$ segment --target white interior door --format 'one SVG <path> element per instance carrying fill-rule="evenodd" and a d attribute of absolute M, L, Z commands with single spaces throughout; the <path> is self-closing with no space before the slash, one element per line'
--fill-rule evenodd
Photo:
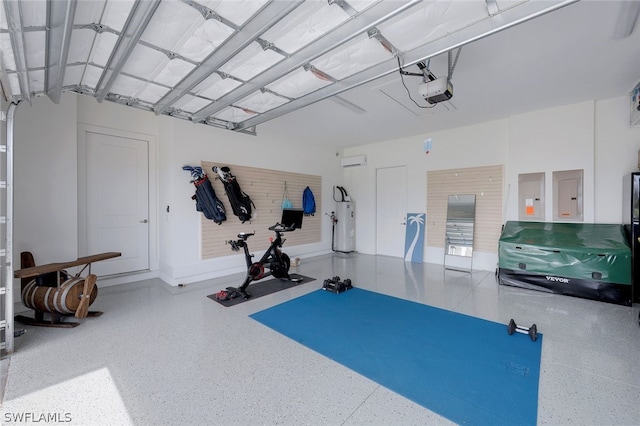
<path fill-rule="evenodd" d="M 396 257 L 404 257 L 407 205 L 407 171 L 405 166 L 382 168 L 376 170 L 376 254 Z"/>
<path fill-rule="evenodd" d="M 101 275 L 125 273 L 149 269 L 149 199 L 148 164 L 149 141 L 125 136 L 120 132 L 115 133 L 86 131 L 85 136 L 86 146 L 85 150 L 86 214 L 86 255 L 113 251 L 122 253 L 121 257 L 95 263 L 92 267 L 92 272 Z"/>

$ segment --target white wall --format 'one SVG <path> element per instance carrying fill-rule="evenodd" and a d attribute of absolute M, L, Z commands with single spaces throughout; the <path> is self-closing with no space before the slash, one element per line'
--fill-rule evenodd
<path fill-rule="evenodd" d="M 79 123 L 153 135 L 157 143 L 156 169 L 151 177 L 157 189 L 157 223 L 154 228 L 158 242 L 155 253 L 158 274 L 169 283 L 188 282 L 242 270 L 242 259 L 239 255 L 204 261 L 200 260 L 199 216 L 190 197 L 194 191 L 188 174 L 180 169 L 185 164 L 197 164 L 202 160 L 321 175 L 322 183 L 322 216 L 334 210 L 333 185 L 344 185 L 357 204 L 357 250 L 364 253 L 375 253 L 375 168 L 408 165 L 408 210 L 426 211 L 426 171 L 500 164 L 505 166 L 505 219 L 517 219 L 516 198 L 518 173 L 574 169 L 585 169 L 585 221 L 615 223 L 621 220 L 622 176 L 637 169 L 637 152 L 640 147 L 640 128 L 629 128 L 628 101 L 625 97 L 596 102 L 586 102 L 456 129 L 345 149 L 344 155 L 368 154 L 368 167 L 341 169 L 333 148 L 277 138 L 265 132 L 256 137 L 183 121 L 107 102 L 97 103 L 93 98 L 64 94 L 59 106 L 45 98 L 34 98 L 31 105 L 21 103 L 15 118 L 15 179 L 14 264 L 19 265 L 19 251 L 31 250 L 39 262 L 51 262 L 71 259 L 78 255 L 77 154 L 77 127 Z M 328 219 L 323 223 L 322 244 L 286 248 L 289 254 L 302 257 L 330 251 L 331 227 Z M 478 254 L 480 261 L 474 259 L 475 268 L 492 270 L 496 262 L 495 255 Z M 442 263 L 441 251 L 426 247 L 424 261 Z M 423 153 L 423 140 L 432 138 L 432 151 L 428 156 Z"/>
<path fill-rule="evenodd" d="M 26 250 L 34 252 L 36 262 L 45 263 L 75 259 L 78 255 L 78 124 L 109 128 L 150 135 L 156 140 L 156 155 L 151 160 L 150 180 L 153 191 L 151 199 L 156 200 L 152 207 L 158 222 L 152 225 L 151 265 L 156 274 L 171 284 L 190 282 L 243 270 L 244 258 L 230 251 L 230 256 L 222 259 L 200 260 L 200 216 L 191 197 L 194 191 L 189 174 L 180 168 L 184 165 L 199 165 L 202 160 L 318 175 L 322 176 L 322 194 L 316 194 L 324 208 L 320 215 L 332 209 L 331 188 L 342 183 L 342 170 L 332 148 L 328 150 L 318 145 L 310 146 L 259 133 L 256 137 L 167 117 L 109 102 L 98 103 L 94 98 L 64 94 L 59 105 L 55 105 L 46 97 L 33 98 L 32 105 L 22 103 L 18 109 L 15 120 L 15 189 L 14 264 L 19 265 L 19 252 Z M 301 257 L 330 252 L 331 236 L 329 217 L 323 224 L 322 243 L 286 248 L 288 255 Z M 102 285 L 118 284 L 121 280 L 101 280 Z M 221 225 L 221 239 L 231 239 L 236 235 L 226 235 Z"/>
<path fill-rule="evenodd" d="M 637 169 L 637 153 L 640 148 L 640 128 L 629 127 L 629 103 L 626 97 L 596 102 L 590 101 L 511 117 L 482 124 L 345 149 L 344 156 L 363 154 L 368 156 L 368 166 L 345 169 L 345 186 L 357 204 L 356 226 L 357 250 L 364 253 L 376 253 L 375 173 L 377 168 L 401 165 L 407 165 L 409 177 L 409 211 L 426 211 L 426 171 L 433 170 L 484 166 L 500 164 L 505 166 L 503 220 L 517 220 L 517 183 L 519 173 L 543 172 L 547 173 L 546 190 L 548 201 L 552 193 L 551 173 L 557 170 L 584 169 L 584 222 L 620 223 L 622 216 L 622 175 Z M 475 251 L 473 268 L 493 270 L 497 262 L 497 255 Z M 442 264 L 443 250 L 433 247 L 425 247 L 425 262 Z M 428 156 L 423 151 L 423 143 L 426 138 L 432 138 L 432 150 Z M 546 221 L 552 221 L 552 202 L 547 202 Z"/>
<path fill-rule="evenodd" d="M 552 198 L 553 190 L 552 171 L 583 169 L 584 196 L 583 201 L 584 222 L 590 223 L 594 222 L 594 113 L 594 102 L 586 102 L 512 117 L 509 121 L 509 155 L 507 160 L 508 170 L 506 179 L 508 194 L 505 220 L 518 220 L 518 175 L 522 173 L 545 172 L 545 217 L 548 222 L 553 221 L 553 205 Z"/>
<path fill-rule="evenodd" d="M 162 144 L 160 151 L 160 162 L 163 166 L 162 173 L 167 185 L 173 188 L 172 192 L 161 195 L 161 219 L 167 227 L 170 240 L 162 244 L 165 250 L 160 268 L 164 279 L 170 281 L 167 277 L 189 281 L 208 276 L 222 275 L 241 270 L 244 264 L 243 258 L 230 252 L 231 257 L 200 261 L 200 213 L 195 211 L 195 204 L 190 198 L 194 191 L 189 174 L 181 169 L 184 165 L 199 165 L 202 160 L 222 164 L 232 164 L 316 175 L 322 176 L 322 194 L 315 194 L 321 201 L 323 209 L 315 214 L 323 215 L 332 209 L 331 187 L 341 184 L 342 171 L 334 151 L 318 145 L 310 145 L 271 137 L 267 135 L 252 136 L 209 127 L 166 117 L 160 117 L 164 127 L 173 134 L 173 144 Z M 323 221 L 322 242 L 301 247 L 286 247 L 286 252 L 291 256 L 305 256 L 330 252 L 330 222 L 328 217 Z M 224 224 L 219 227 L 221 241 L 232 239 L 236 236 L 225 233 Z M 166 205 L 170 205 L 170 213 L 166 213 Z M 251 225 L 247 223 L 247 230 L 252 231 Z M 181 240 L 184 244 L 174 244 Z M 166 190 L 164 183 L 161 192 Z"/>
<path fill-rule="evenodd" d="M 507 160 L 507 121 L 501 120 L 479 125 L 459 128 L 447 131 L 429 133 L 412 137 L 346 149 L 345 156 L 360 154 L 368 154 L 368 166 L 345 169 L 345 186 L 356 203 L 356 247 L 359 252 L 373 254 L 376 250 L 376 169 L 406 164 L 408 173 L 408 211 L 426 212 L 426 171 L 504 164 Z M 426 247 L 425 262 L 442 263 L 443 249 Z M 432 138 L 432 149 L 427 156 L 423 150 L 425 138 Z"/>
<path fill-rule="evenodd" d="M 37 263 L 64 261 L 77 258 L 78 228 L 77 188 L 76 123 L 77 102 L 75 96 L 63 96 L 59 106 L 55 106 L 48 98 L 32 99 L 32 106 L 23 101 L 17 108 L 14 118 L 14 254 L 13 264 L 15 269 L 19 269 L 21 251 L 31 251 Z"/>
<path fill-rule="evenodd" d="M 595 140 L 595 163 L 594 178 L 595 208 L 594 215 L 596 223 L 619 223 L 622 219 L 622 211 L 618 207 L 623 205 L 623 194 L 621 188 L 623 178 L 627 173 L 638 171 L 638 153 L 640 149 L 640 127 L 629 128 L 630 113 L 629 108 L 629 100 L 626 96 L 602 101 L 596 103 Z"/>

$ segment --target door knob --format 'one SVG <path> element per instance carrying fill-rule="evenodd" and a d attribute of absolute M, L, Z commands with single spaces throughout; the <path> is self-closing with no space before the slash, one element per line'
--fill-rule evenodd
<path fill-rule="evenodd" d="M 141 219 L 140 223 L 148 223 L 148 220 L 146 219 L 142 220 Z"/>

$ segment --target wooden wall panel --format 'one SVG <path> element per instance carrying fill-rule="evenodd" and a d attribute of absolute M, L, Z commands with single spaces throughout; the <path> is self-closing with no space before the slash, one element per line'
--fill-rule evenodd
<path fill-rule="evenodd" d="M 502 190 L 503 186 L 503 165 L 494 166 L 432 171 L 427 172 L 427 193 L 426 197 L 427 227 L 427 246 L 444 248 L 448 196 L 456 194 L 476 194 L 476 214 L 474 238 L 474 250 L 489 253 L 497 253 L 499 239 L 503 222 Z"/>
<path fill-rule="evenodd" d="M 212 183 L 216 196 L 222 200 L 225 205 L 227 220 L 219 225 L 201 215 L 201 258 L 206 259 L 234 254 L 225 241 L 237 239 L 237 234 L 241 232 L 256 232 L 255 236 L 250 237 L 249 242 L 250 251 L 259 257 L 269 245 L 269 238 L 276 234 L 266 229 L 281 220 L 282 212 L 281 207 L 285 181 L 287 184 L 288 192 L 294 208 L 302 208 L 302 194 L 307 185 L 314 193 L 316 204 L 316 215 L 304 217 L 302 228 L 285 234 L 286 242 L 284 247 L 298 245 L 321 242 L 321 177 L 319 176 L 234 165 L 216 163 L 203 161 L 201 165 Z M 241 223 L 238 217 L 234 215 L 222 183 L 212 171 L 214 164 L 220 167 L 227 166 L 236 177 L 243 191 L 250 196 L 255 206 L 251 221 Z"/>

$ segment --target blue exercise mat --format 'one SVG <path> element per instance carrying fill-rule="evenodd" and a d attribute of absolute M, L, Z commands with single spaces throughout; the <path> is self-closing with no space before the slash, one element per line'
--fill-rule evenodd
<path fill-rule="evenodd" d="M 340 294 L 319 290 L 251 315 L 253 319 L 355 371 L 399 394 L 459 424 L 498 425 L 535 425 L 537 418 L 538 387 L 542 341 L 541 333 L 535 342 L 527 335 L 516 333 L 509 335 L 505 325 L 360 289 L 355 288 Z"/>

